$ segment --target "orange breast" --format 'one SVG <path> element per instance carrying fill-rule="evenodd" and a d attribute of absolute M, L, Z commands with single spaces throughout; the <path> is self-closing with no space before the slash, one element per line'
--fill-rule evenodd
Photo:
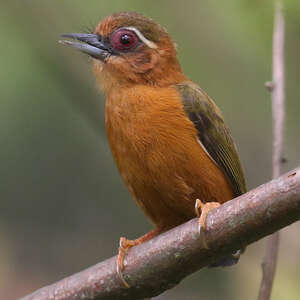
<path fill-rule="evenodd" d="M 106 110 L 106 128 L 111 150 L 121 175 L 127 187 L 145 213 L 157 227 L 167 229 L 182 223 L 195 216 L 194 209 L 195 200 L 199 198 L 204 202 L 214 201 L 222 203 L 233 198 L 233 193 L 229 184 L 223 173 L 219 168 L 209 157 L 197 140 L 197 132 L 192 123 L 184 113 L 180 97 L 175 88 L 154 88 L 142 86 L 129 87 L 120 90 L 114 89 L 107 95 Z"/>

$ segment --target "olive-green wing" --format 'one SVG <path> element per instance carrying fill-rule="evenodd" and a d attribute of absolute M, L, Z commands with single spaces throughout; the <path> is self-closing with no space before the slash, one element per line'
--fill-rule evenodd
<path fill-rule="evenodd" d="M 246 185 L 244 175 L 238 153 L 228 128 L 225 124 L 220 111 L 213 101 L 195 84 L 189 82 L 176 85 L 176 88 L 181 96 L 185 112 L 194 125 L 198 132 L 198 136 L 199 140 L 209 155 L 222 170 L 226 174 L 236 197 L 246 192 Z"/>

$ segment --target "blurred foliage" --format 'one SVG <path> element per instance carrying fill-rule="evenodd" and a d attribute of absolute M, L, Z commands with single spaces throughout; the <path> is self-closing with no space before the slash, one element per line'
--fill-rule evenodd
<path fill-rule="evenodd" d="M 112 159 L 105 136 L 104 117 L 104 96 L 97 90 L 89 59 L 56 43 L 61 33 L 91 30 L 103 17 L 117 11 L 134 10 L 151 17 L 166 27 L 178 45 L 179 57 L 186 74 L 201 86 L 220 106 L 237 142 L 241 158 L 244 163 L 249 189 L 269 180 L 271 172 L 271 103 L 263 85 L 271 77 L 271 63 L 273 12 L 273 0 L 184 1 L 176 0 L 152 1 L 130 0 L 102 1 L 56 0 L 49 1 L 28 0 L 0 2 L 0 30 L 2 41 L 0 47 L 0 106 L 1 169 L 0 250 L 0 298 L 11 300 L 115 254 L 120 236 L 135 238 L 152 228 L 123 185 Z M 252 299 L 256 297 L 260 278 L 260 265 L 265 244 L 261 242 L 248 248 L 238 265 L 232 268 L 200 271 L 157 299 Z M 287 110 L 285 152 L 288 162 L 283 169 L 288 170 L 299 165 L 299 105 L 300 2 L 296 0 L 285 0 L 285 9 L 287 28 Z M 297 258 L 300 247 L 296 224 L 284 231 L 273 299 L 299 299 L 300 292 L 298 271 L 300 264 Z"/>

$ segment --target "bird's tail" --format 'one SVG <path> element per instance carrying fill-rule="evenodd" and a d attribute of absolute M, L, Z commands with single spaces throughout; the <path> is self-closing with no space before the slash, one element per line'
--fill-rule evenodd
<path fill-rule="evenodd" d="M 224 257 L 221 259 L 209 265 L 208 268 L 221 267 L 225 267 L 234 265 L 238 263 L 240 256 L 245 250 L 246 249 L 240 249 L 242 250 L 237 250 L 237 251 L 228 256 Z"/>

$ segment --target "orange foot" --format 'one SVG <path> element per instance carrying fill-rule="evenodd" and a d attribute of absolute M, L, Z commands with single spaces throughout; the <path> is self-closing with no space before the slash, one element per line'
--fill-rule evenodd
<path fill-rule="evenodd" d="M 124 260 L 127 253 L 129 249 L 144 242 L 149 240 L 158 235 L 161 231 L 158 228 L 151 231 L 139 238 L 135 240 L 129 240 L 124 237 L 120 237 L 120 246 L 118 250 L 117 265 L 117 272 L 119 277 L 123 283 L 126 288 L 129 288 L 130 286 L 126 281 L 123 276 L 122 272 L 124 269 Z"/>
<path fill-rule="evenodd" d="M 207 216 L 211 211 L 220 206 L 220 203 L 216 202 L 211 202 L 203 203 L 201 200 L 197 199 L 195 203 L 195 212 L 198 217 L 199 217 L 198 224 L 198 229 L 200 237 L 200 241 L 202 244 L 204 248 L 209 249 L 205 236 L 206 224 L 206 220 Z"/>

